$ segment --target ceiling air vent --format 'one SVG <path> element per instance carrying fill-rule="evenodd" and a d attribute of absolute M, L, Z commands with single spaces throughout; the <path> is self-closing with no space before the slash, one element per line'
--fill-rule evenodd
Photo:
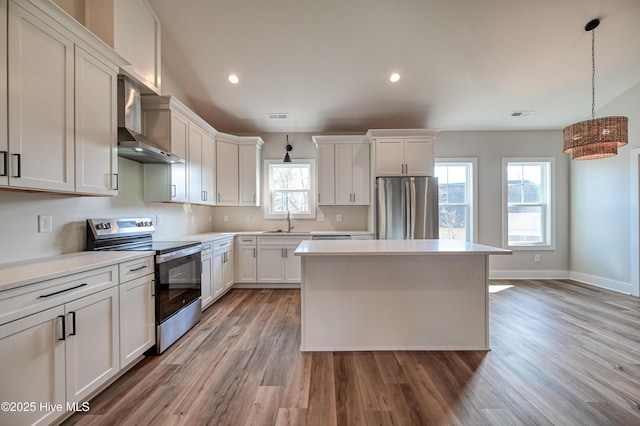
<path fill-rule="evenodd" d="M 531 115 L 535 112 L 532 110 L 517 110 L 512 112 L 511 117 L 526 117 Z"/>
<path fill-rule="evenodd" d="M 288 118 L 288 114 L 286 113 L 268 113 L 267 115 L 269 120 L 287 120 Z"/>

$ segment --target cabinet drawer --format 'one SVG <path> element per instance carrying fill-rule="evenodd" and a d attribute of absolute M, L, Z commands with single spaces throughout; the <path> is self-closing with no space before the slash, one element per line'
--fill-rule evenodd
<path fill-rule="evenodd" d="M 201 256 L 203 257 L 213 252 L 213 242 L 211 241 L 207 241 L 209 242 L 204 242 L 202 243 L 202 247 Z"/>
<path fill-rule="evenodd" d="M 119 264 L 119 270 L 120 284 L 124 283 L 137 278 L 150 274 L 154 273 L 154 256 L 149 257 L 135 260 Z"/>
<path fill-rule="evenodd" d="M 71 301 L 117 285 L 118 281 L 118 266 L 107 267 L 46 281 L 5 291 L 0 293 L 0 325 Z"/>
<path fill-rule="evenodd" d="M 256 245 L 257 240 L 257 236 L 237 236 L 237 243 L 240 245 Z"/>
<path fill-rule="evenodd" d="M 226 250 L 230 248 L 231 248 L 233 239 L 233 237 L 232 237 L 222 240 L 217 240 L 213 241 L 214 247 L 214 251 Z"/>

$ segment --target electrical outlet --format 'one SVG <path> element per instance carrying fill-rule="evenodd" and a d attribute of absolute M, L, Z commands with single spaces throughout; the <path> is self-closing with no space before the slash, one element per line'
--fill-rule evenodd
<path fill-rule="evenodd" d="M 223 215 L 223 220 L 224 222 L 228 222 L 229 220 L 229 215 Z"/>
<path fill-rule="evenodd" d="M 208 218 L 209 223 L 213 222 L 212 221 L 212 215 L 209 215 Z"/>
<path fill-rule="evenodd" d="M 536 263 L 540 263 L 541 259 L 539 254 L 534 254 L 534 262 Z"/>
<path fill-rule="evenodd" d="M 251 215 L 247 214 L 245 216 L 245 222 L 250 222 L 251 220 Z"/>
<path fill-rule="evenodd" d="M 195 224 L 196 222 L 196 220 L 195 215 L 191 215 L 191 224 Z"/>
<path fill-rule="evenodd" d="M 342 216 L 341 214 L 337 214 L 336 216 L 336 220 L 337 222 L 341 222 L 342 220 Z"/>
<path fill-rule="evenodd" d="M 322 222 L 325 221 L 325 215 L 320 213 L 318 213 L 317 216 L 317 220 L 318 222 Z"/>
<path fill-rule="evenodd" d="M 38 230 L 39 233 L 48 233 L 52 232 L 52 216 L 50 215 L 39 215 L 38 218 L 39 223 Z"/>
<path fill-rule="evenodd" d="M 156 226 L 161 225 L 161 216 L 160 214 L 156 214 L 156 219 L 155 224 Z"/>

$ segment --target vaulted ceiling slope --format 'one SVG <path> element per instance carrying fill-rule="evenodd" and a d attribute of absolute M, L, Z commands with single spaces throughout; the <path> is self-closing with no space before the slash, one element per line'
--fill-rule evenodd
<path fill-rule="evenodd" d="M 602 106 L 640 81 L 640 0 L 321 0 L 149 0 L 162 22 L 162 50 L 164 67 L 177 80 L 187 97 L 186 101 L 218 129 L 227 132 L 332 132 L 365 131 L 372 128 L 436 128 L 446 130 L 558 129 L 591 116 L 591 35 L 583 26 L 594 17 L 602 20 L 596 32 L 596 108 Z M 287 120 L 268 120 L 268 113 L 288 113 Z M 229 73 L 236 73 L 241 81 L 234 86 L 226 80 Z M 530 116 L 511 117 L 513 111 L 535 111 Z M 397 83 L 391 83 L 388 76 L 397 71 L 402 77 Z"/>

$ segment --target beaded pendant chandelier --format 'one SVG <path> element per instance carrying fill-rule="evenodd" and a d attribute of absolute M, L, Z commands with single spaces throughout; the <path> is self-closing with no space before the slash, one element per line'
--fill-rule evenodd
<path fill-rule="evenodd" d="M 595 19 L 586 24 L 585 31 L 592 31 L 592 119 L 570 125 L 563 130 L 564 142 L 564 152 L 572 155 L 573 160 L 586 160 L 603 158 L 615 156 L 618 148 L 628 143 L 628 118 L 621 116 L 612 116 L 595 119 L 595 29 L 600 23 L 599 19 Z"/>

